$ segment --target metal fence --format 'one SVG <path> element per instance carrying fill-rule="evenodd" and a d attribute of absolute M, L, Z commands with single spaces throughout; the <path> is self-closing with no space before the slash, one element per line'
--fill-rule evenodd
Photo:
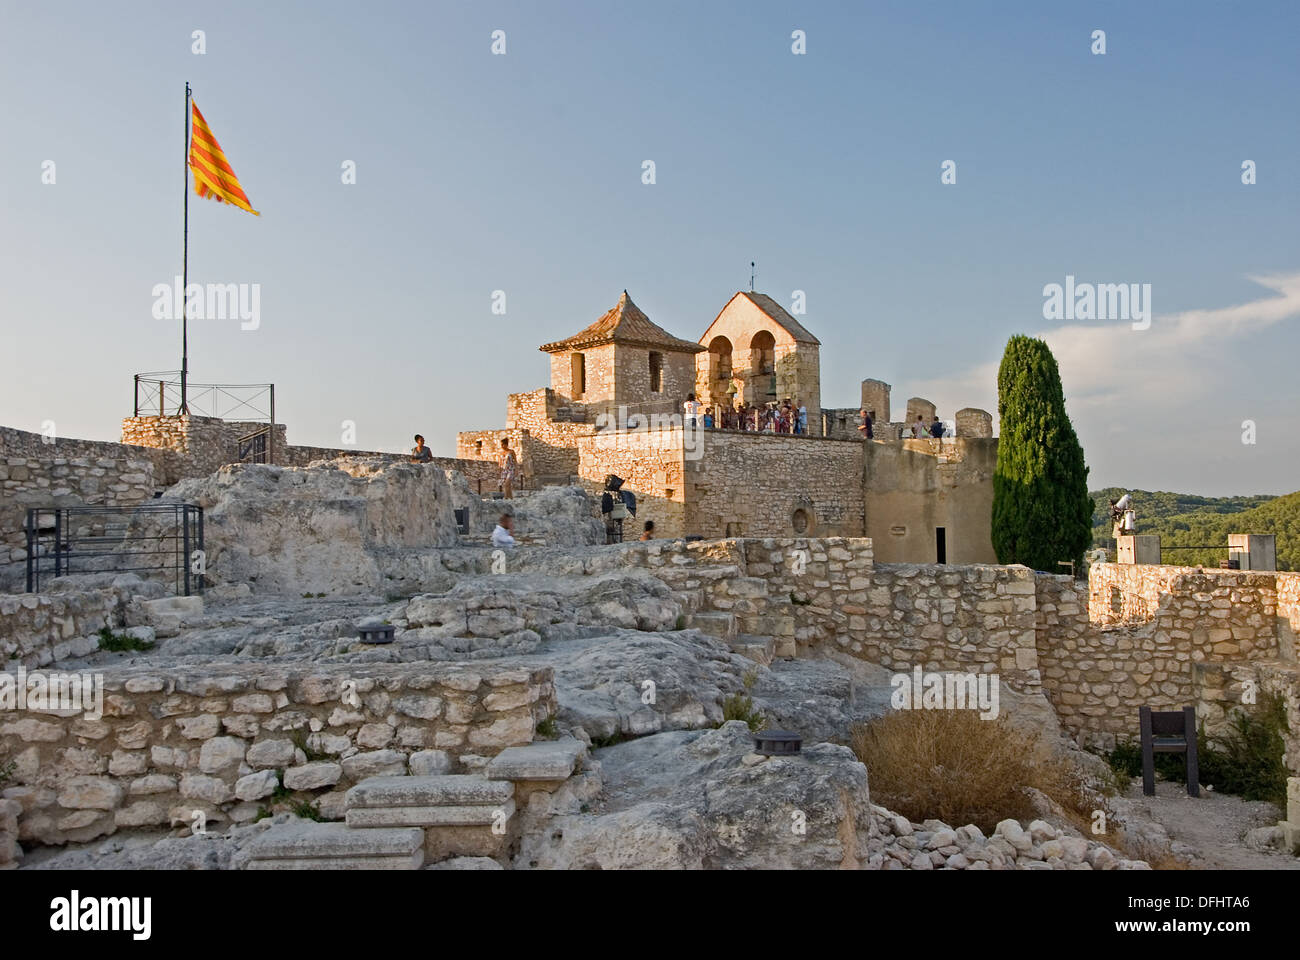
<path fill-rule="evenodd" d="M 147 503 L 131 507 L 91 506 L 28 509 L 26 517 L 26 591 L 39 592 L 43 581 L 72 574 L 109 573 L 138 573 L 142 578 L 169 583 L 178 596 L 203 592 L 206 566 L 202 507 L 184 503 Z"/>
<path fill-rule="evenodd" d="M 274 423 L 275 410 L 275 384 L 209 384 L 186 381 L 185 410 L 182 409 L 181 376 L 179 370 L 134 374 L 133 416 L 165 416 L 188 412 L 192 415 L 226 420 Z"/>

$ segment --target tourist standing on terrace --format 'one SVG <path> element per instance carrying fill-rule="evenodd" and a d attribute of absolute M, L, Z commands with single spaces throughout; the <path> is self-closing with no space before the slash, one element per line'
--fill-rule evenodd
<path fill-rule="evenodd" d="M 433 458 L 430 450 L 424 443 L 424 436 L 417 434 L 413 437 L 417 445 L 411 450 L 410 461 L 418 463 L 430 462 Z"/>
<path fill-rule="evenodd" d="M 697 426 L 701 405 L 696 399 L 694 392 L 688 394 L 687 400 L 683 404 L 685 415 L 685 426 L 689 429 L 693 429 Z"/>
<path fill-rule="evenodd" d="M 873 439 L 873 433 L 874 411 L 868 411 L 864 409 L 860 411 L 862 418 L 862 422 L 858 429 L 863 434 L 865 439 Z"/>
<path fill-rule="evenodd" d="M 501 441 L 502 453 L 500 462 L 501 468 L 501 487 L 504 499 L 513 499 L 513 485 L 517 481 L 519 471 L 518 462 L 514 452 L 509 448 L 509 439 L 503 437 Z"/>

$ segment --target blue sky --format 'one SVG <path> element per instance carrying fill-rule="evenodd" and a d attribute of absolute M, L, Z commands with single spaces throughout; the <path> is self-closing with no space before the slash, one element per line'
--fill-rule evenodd
<path fill-rule="evenodd" d="M 179 367 L 178 324 L 153 319 L 151 289 L 180 272 L 184 96 L 186 80 L 261 217 L 193 198 L 190 205 L 190 281 L 261 284 L 261 326 L 245 332 L 235 320 L 191 324 L 191 376 L 196 381 L 277 383 L 278 412 L 294 443 L 338 445 L 343 420 L 355 421 L 358 447 L 403 450 L 418 429 L 438 453 L 453 453 L 455 431 L 501 425 L 506 393 L 546 385 L 549 367 L 536 346 L 589 325 L 626 289 L 651 318 L 675 334 L 697 338 L 757 263 L 757 288 L 788 305 L 794 289 L 807 292 L 805 324 L 822 339 L 822 405 L 855 406 L 864 376 L 893 383 L 896 405 L 923 394 L 947 414 L 967 404 L 995 409 L 995 368 L 1009 334 L 1045 335 L 1061 359 L 1067 397 L 1097 486 L 1113 484 L 1211 494 L 1288 492 L 1300 486 L 1300 239 L 1300 72 L 1294 50 L 1300 7 L 1293 3 L 717 3 L 2 3 L 0 7 L 0 315 L 6 364 L 0 382 L 0 423 L 37 431 L 48 418 L 62 435 L 114 440 L 130 405 L 132 373 Z M 1094 283 L 1151 283 L 1153 326 L 1044 320 L 1043 287 L 1069 275 Z M 1106 55 L 1090 53 L 1092 30 L 1106 30 Z M 942 161 L 957 163 L 957 184 L 940 184 Z M 507 55 L 490 54 L 495 29 L 506 31 Z M 506 291 L 507 314 L 491 314 L 492 291 Z M 791 54 L 793 30 L 806 31 L 807 54 Z M 1244 187 L 1239 168 L 1254 160 L 1259 182 Z M 343 161 L 356 162 L 357 184 L 341 184 Z M 43 161 L 56 161 L 57 183 L 41 184 Z M 1256 444 L 1241 443 L 1243 420 L 1256 422 Z M 193 30 L 205 31 L 206 54 L 191 53 Z M 656 184 L 640 182 L 645 159 L 656 162 Z"/>

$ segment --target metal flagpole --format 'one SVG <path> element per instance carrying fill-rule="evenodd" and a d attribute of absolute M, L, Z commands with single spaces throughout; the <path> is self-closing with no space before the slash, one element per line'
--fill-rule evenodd
<path fill-rule="evenodd" d="M 191 91 L 190 85 L 186 81 L 185 90 L 185 156 L 184 179 L 184 227 L 182 287 L 181 291 L 182 337 L 181 399 L 178 414 L 187 414 L 188 343 L 187 314 L 188 209 L 189 181 L 188 163 L 190 150 L 190 131 L 191 111 L 190 107 Z"/>

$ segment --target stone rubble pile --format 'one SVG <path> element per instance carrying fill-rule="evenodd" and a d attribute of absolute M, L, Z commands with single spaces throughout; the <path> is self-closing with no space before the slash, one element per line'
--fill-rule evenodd
<path fill-rule="evenodd" d="M 885 808 L 872 805 L 882 835 L 874 844 L 867 866 L 880 869 L 1037 870 L 1132 870 L 1151 869 L 1147 862 L 1120 858 L 1107 845 L 1071 835 L 1042 820 L 1033 820 L 1025 829 L 1017 820 L 1007 819 L 997 823 L 992 836 L 987 836 L 975 824 L 954 828 L 936 819 L 915 824 Z"/>

